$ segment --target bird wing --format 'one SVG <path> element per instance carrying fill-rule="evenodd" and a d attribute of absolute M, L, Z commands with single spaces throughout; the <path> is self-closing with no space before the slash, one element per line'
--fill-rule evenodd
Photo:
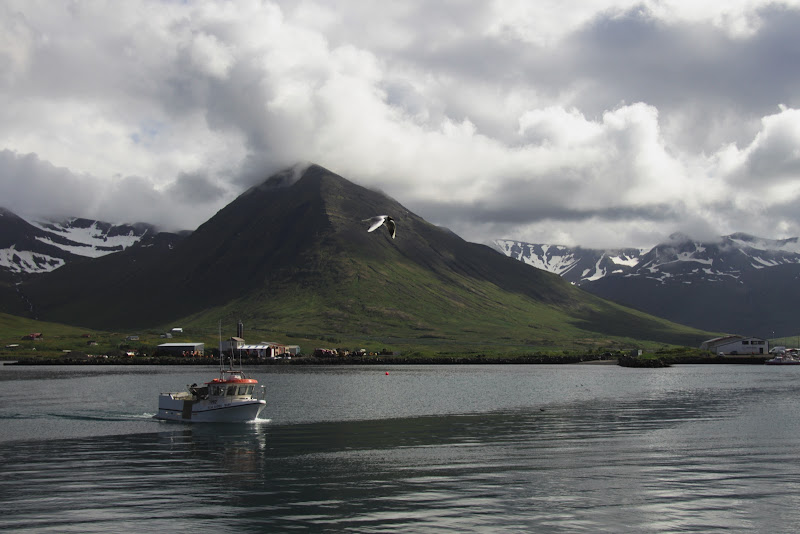
<path fill-rule="evenodd" d="M 393 239 L 395 238 L 396 230 L 396 225 L 393 219 L 389 217 L 386 221 L 386 224 L 387 228 Z"/>
<path fill-rule="evenodd" d="M 372 232 L 379 227 L 384 223 L 387 216 L 383 215 L 379 216 L 376 216 L 369 219 L 366 219 L 363 221 L 371 223 L 370 228 L 366 231 Z"/>

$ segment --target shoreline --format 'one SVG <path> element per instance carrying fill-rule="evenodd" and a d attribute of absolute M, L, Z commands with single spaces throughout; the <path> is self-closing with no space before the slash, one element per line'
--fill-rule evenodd
<path fill-rule="evenodd" d="M 605 358 L 586 356 L 538 356 L 492 357 L 477 355 L 466 357 L 447 357 L 417 358 L 389 357 L 383 356 L 364 358 L 328 358 L 300 357 L 288 360 L 261 360 L 245 359 L 241 360 L 242 366 L 256 367 L 267 366 L 324 366 L 359 365 L 534 365 L 550 364 L 567 365 L 616 365 L 622 367 L 642 367 L 653 368 L 668 367 L 675 364 L 710 364 L 763 365 L 768 358 L 743 356 L 675 357 L 640 358 L 634 357 Z M 88 365 L 105 366 L 109 365 L 130 366 L 154 365 L 161 366 L 198 366 L 219 367 L 219 360 L 214 358 L 150 358 L 71 359 L 19 358 L 15 360 L 0 360 L 0 368 L 6 366 L 84 366 Z"/>

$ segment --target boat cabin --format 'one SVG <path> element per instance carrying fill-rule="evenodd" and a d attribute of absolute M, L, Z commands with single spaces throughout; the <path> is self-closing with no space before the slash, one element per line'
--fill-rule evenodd
<path fill-rule="evenodd" d="M 227 396 L 231 397 L 236 396 L 252 396 L 255 388 L 254 384 L 237 383 L 231 384 L 222 383 L 218 384 L 211 383 L 205 388 L 209 396 L 216 397 L 220 397 Z"/>
<path fill-rule="evenodd" d="M 195 383 L 189 388 L 190 392 L 199 400 L 204 400 L 209 398 L 236 397 L 252 398 L 258 381 L 254 379 L 245 378 L 241 372 L 235 371 L 222 371 L 222 378 L 216 378 L 199 388 Z"/>

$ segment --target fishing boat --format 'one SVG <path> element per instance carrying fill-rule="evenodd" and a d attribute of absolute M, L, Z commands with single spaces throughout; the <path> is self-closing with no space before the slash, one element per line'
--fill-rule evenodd
<path fill-rule="evenodd" d="M 240 370 L 230 370 L 220 369 L 220 377 L 207 382 L 202 386 L 192 385 L 187 387 L 188 391 L 160 393 L 156 419 L 190 422 L 243 422 L 256 420 L 264 409 L 266 404 L 263 386 L 259 386 L 257 380 L 248 377 Z"/>
<path fill-rule="evenodd" d="M 156 419 L 188 422 L 244 422 L 257 420 L 266 406 L 264 386 L 259 386 L 257 380 L 247 377 L 242 369 L 240 352 L 238 370 L 233 370 L 234 359 L 232 350 L 229 356 L 229 369 L 224 369 L 224 354 L 220 335 L 220 376 L 200 386 L 193 384 L 187 387 L 187 391 L 160 393 Z M 240 321 L 238 334 L 241 334 L 242 325 Z"/>

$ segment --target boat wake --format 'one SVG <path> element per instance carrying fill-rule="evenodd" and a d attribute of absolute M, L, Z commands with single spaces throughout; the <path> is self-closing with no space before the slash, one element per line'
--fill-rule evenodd
<path fill-rule="evenodd" d="M 122 413 L 90 414 L 78 414 L 48 414 L 48 416 L 60 419 L 83 421 L 96 421 L 117 422 L 137 420 L 151 419 L 154 414 L 126 414 Z"/>
<path fill-rule="evenodd" d="M 252 424 L 262 424 L 271 423 L 273 419 L 265 418 L 258 418 L 250 422 Z"/>

